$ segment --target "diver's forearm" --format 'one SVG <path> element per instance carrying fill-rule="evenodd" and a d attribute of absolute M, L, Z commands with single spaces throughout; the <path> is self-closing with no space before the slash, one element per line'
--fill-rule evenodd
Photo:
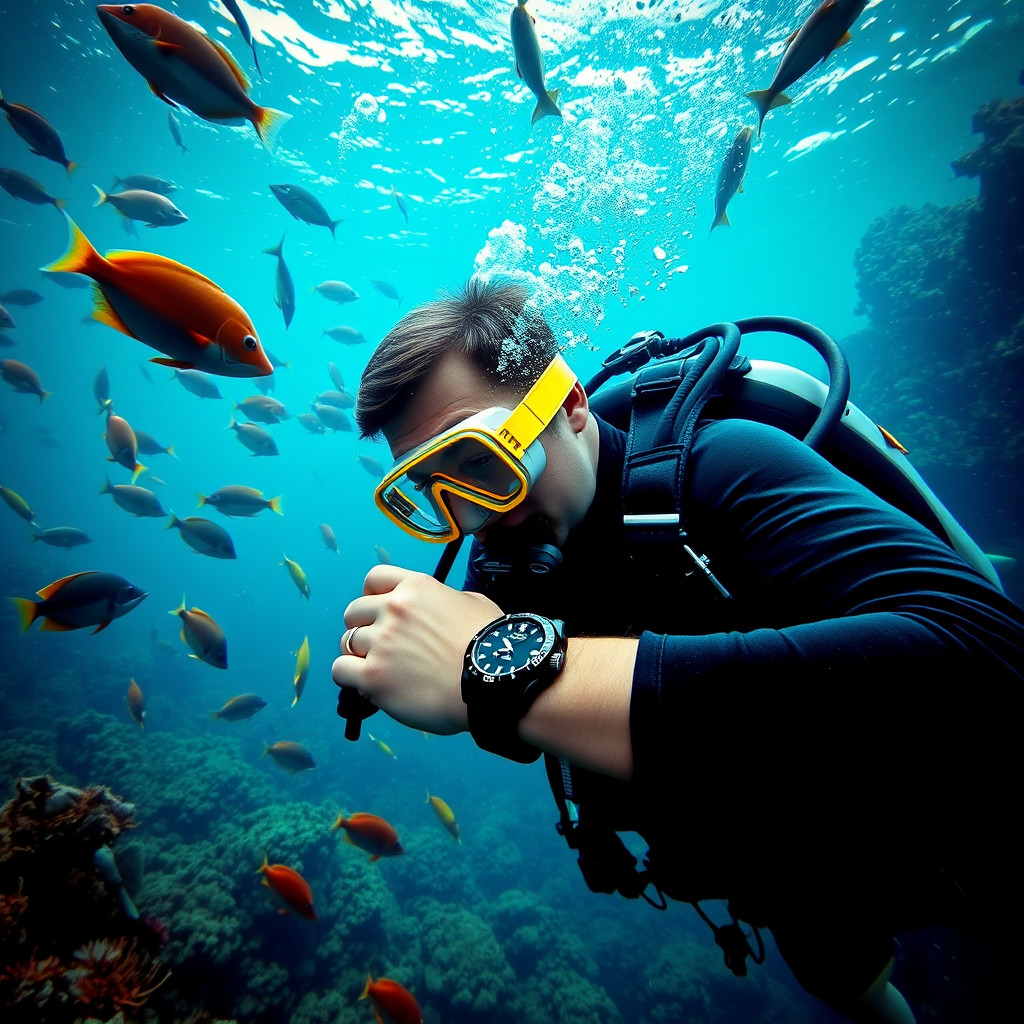
<path fill-rule="evenodd" d="M 638 641 L 634 639 L 614 638 L 573 638 L 569 640 L 565 668 L 553 684 L 540 694 L 520 724 L 519 734 L 522 739 L 544 751 L 580 767 L 621 779 L 628 779 L 632 773 L 633 763 L 629 721 L 630 696 Z"/>

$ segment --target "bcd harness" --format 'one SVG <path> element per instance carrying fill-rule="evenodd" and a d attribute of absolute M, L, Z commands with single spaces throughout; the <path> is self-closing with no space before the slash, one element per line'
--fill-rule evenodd
<path fill-rule="evenodd" d="M 845 355 L 831 338 L 804 321 L 778 317 L 758 317 L 710 326 L 680 339 L 667 339 L 659 332 L 641 332 L 608 358 L 586 387 L 592 409 L 613 425 L 628 431 L 622 486 L 623 521 L 629 558 L 642 567 L 673 568 L 688 580 L 700 581 L 713 600 L 730 601 L 730 594 L 687 531 L 683 503 L 685 473 L 697 423 L 711 401 L 715 416 L 737 416 L 769 423 L 797 436 L 842 470 L 929 528 L 999 587 L 999 581 L 988 559 L 960 527 L 905 458 L 905 448 L 848 402 L 850 377 Z M 643 898 L 658 910 L 668 906 L 648 854 L 640 869 L 612 823 L 579 803 L 576 770 L 567 762 L 545 755 L 547 774 L 560 814 L 556 828 L 576 854 L 585 881 L 591 891 Z M 742 335 L 762 331 L 784 333 L 809 343 L 824 358 L 829 372 L 829 386 L 792 367 L 750 360 L 739 352 Z M 729 904 L 730 923 L 716 926 L 696 901 L 691 903 L 712 930 L 728 967 L 735 975 L 745 975 L 747 957 L 761 964 L 765 951 L 757 927 L 752 926 L 756 952 Z M 599 391 L 612 376 L 630 373 L 630 379 Z"/>

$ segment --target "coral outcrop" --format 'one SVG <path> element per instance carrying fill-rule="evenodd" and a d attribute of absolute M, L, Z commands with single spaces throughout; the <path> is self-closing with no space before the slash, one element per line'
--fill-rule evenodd
<path fill-rule="evenodd" d="M 857 311 L 870 317 L 870 327 L 847 340 L 846 346 L 854 365 L 855 399 L 911 449 L 913 461 L 924 471 L 967 471 L 983 465 L 986 473 L 1015 484 L 1024 466 L 1024 396 L 1019 385 L 1024 373 L 1024 234 L 1019 227 L 1024 218 L 1024 98 L 988 103 L 975 113 L 971 127 L 983 138 L 976 149 L 952 162 L 955 175 L 979 178 L 979 197 L 951 207 L 896 208 L 872 222 L 856 253 L 857 285 L 861 300 Z"/>

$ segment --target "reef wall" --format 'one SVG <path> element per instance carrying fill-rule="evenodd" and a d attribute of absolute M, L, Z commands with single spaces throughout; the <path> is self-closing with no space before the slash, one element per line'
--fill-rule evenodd
<path fill-rule="evenodd" d="M 979 179 L 979 197 L 951 207 L 894 208 L 871 223 L 857 250 L 855 264 L 860 303 L 856 312 L 868 315 L 870 327 L 846 340 L 859 402 L 910 449 L 913 462 L 927 475 L 984 468 L 985 473 L 1009 483 L 1019 478 L 1024 458 L 1022 375 L 1024 371 L 1024 194 L 1024 98 L 986 103 L 973 116 L 972 129 L 983 138 L 976 149 L 952 162 L 954 174 Z"/>

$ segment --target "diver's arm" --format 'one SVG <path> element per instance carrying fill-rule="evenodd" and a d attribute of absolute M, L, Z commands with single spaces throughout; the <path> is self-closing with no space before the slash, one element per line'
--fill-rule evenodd
<path fill-rule="evenodd" d="M 629 779 L 632 773 L 632 749 L 629 720 L 631 691 L 638 640 L 624 638 L 569 638 L 565 668 L 552 685 L 540 694 L 520 723 L 519 738 L 541 750 L 583 768 L 620 779 Z"/>

